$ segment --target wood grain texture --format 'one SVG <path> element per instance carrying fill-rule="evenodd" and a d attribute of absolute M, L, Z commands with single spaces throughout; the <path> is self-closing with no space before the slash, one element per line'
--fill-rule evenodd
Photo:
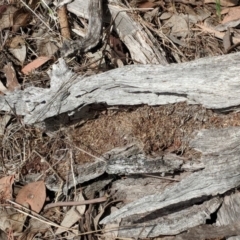
<path fill-rule="evenodd" d="M 17 114 L 25 116 L 25 123 L 31 124 L 37 122 L 41 122 L 48 118 L 65 113 L 71 120 L 81 109 L 90 104 L 100 104 L 104 103 L 110 106 L 121 105 L 137 105 L 141 104 L 156 105 L 162 105 L 166 104 L 186 101 L 190 104 L 201 104 L 206 108 L 222 110 L 238 109 L 240 102 L 240 79 L 238 75 L 239 69 L 240 53 L 236 53 L 212 58 L 206 58 L 187 63 L 179 64 L 173 64 L 168 66 L 152 65 L 133 65 L 113 70 L 100 74 L 94 76 L 86 77 L 79 76 L 73 77 L 73 73 L 68 69 L 63 59 L 59 59 L 59 64 L 53 65 L 53 69 L 50 74 L 51 78 L 51 88 L 47 89 L 35 88 L 36 87 L 27 88 L 23 91 L 18 91 L 5 96 L 0 96 L 0 110 L 5 111 L 11 111 L 9 105 L 16 110 Z"/>
<path fill-rule="evenodd" d="M 138 16 L 131 12 L 127 7 L 123 5 L 121 1 L 117 0 L 109 0 L 108 6 L 112 17 L 115 30 L 118 34 L 120 38 L 127 47 L 130 53 L 131 57 L 135 63 L 148 64 L 159 64 L 164 65 L 168 64 L 164 52 L 158 42 L 153 36 L 152 33 L 143 28 L 143 27 L 139 22 Z"/>
<path fill-rule="evenodd" d="M 173 173 L 176 171 L 180 171 L 184 158 L 179 157 L 174 154 L 168 154 L 160 156 L 154 157 L 146 156 L 140 148 L 135 144 L 130 144 L 121 148 L 116 148 L 108 152 L 103 157 L 108 160 L 106 171 L 109 174 L 119 174 L 123 175 L 145 173 Z"/>
<path fill-rule="evenodd" d="M 240 222 L 238 221 L 233 224 L 231 224 L 224 226 L 218 227 L 211 225 L 204 225 L 198 226 L 188 230 L 188 231 L 179 235 L 172 239 L 173 240 L 198 240 L 213 239 L 220 238 L 220 239 L 225 237 L 226 238 L 235 236 L 240 235 Z"/>
<path fill-rule="evenodd" d="M 102 27 L 103 22 L 102 15 L 102 0 L 89 0 L 88 12 L 89 18 L 88 30 L 86 35 L 84 39 L 80 41 L 65 41 L 61 50 L 61 55 L 66 57 L 75 54 L 76 52 L 83 53 L 88 51 L 93 48 L 98 44 L 101 37 Z"/>
<path fill-rule="evenodd" d="M 206 147 L 211 140 L 217 146 L 218 152 L 214 154 L 213 153 L 207 154 L 203 151 L 203 155 L 201 159 L 205 164 L 205 168 L 192 174 L 170 188 L 165 190 L 164 192 L 144 197 L 125 206 L 112 214 L 101 221 L 104 224 L 118 218 L 124 218 L 136 214 L 140 214 L 154 211 L 193 200 L 199 198 L 209 196 L 209 197 L 224 193 L 239 186 L 240 176 L 239 147 L 231 147 L 240 142 L 240 127 L 232 127 L 234 128 L 206 130 L 199 131 L 193 144 L 198 145 L 198 139 L 199 141 L 199 146 L 204 144 L 203 138 L 205 141 Z M 232 142 L 232 140 L 233 135 L 236 143 L 229 146 L 228 142 Z M 223 141 L 222 135 L 222 131 L 228 132 Z"/>
<path fill-rule="evenodd" d="M 232 224 L 239 221 L 240 219 L 240 193 L 238 192 L 227 195 L 224 198 L 223 203 L 217 214 L 217 217 L 216 226 L 224 226 Z M 240 239 L 240 235 L 238 236 L 236 236 L 228 238 L 228 240 L 238 240 Z"/>
<path fill-rule="evenodd" d="M 119 232 L 118 237 L 136 238 L 137 237 L 141 238 L 154 237 L 161 235 L 174 235 L 182 232 L 188 229 L 205 223 L 207 219 L 210 219 L 210 215 L 221 205 L 222 200 L 218 198 L 213 198 L 212 200 L 206 201 L 202 204 L 194 205 L 187 208 L 185 205 L 185 209 L 180 209 L 173 208 L 170 210 L 163 212 L 158 211 L 154 214 L 142 217 L 138 215 L 133 217 L 122 220 Z"/>

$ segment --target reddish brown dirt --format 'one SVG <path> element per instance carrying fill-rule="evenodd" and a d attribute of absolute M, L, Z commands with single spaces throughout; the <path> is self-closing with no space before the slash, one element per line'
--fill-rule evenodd
<path fill-rule="evenodd" d="M 25 175 L 30 172 L 40 172 L 45 174 L 48 169 L 50 170 L 51 166 L 63 177 L 64 177 L 71 163 L 81 164 L 92 160 L 94 158 L 79 150 L 84 150 L 93 155 L 99 157 L 104 153 L 116 147 L 120 147 L 132 142 L 138 142 L 142 147 L 146 154 L 151 155 L 157 155 L 166 152 L 176 153 L 190 159 L 199 157 L 199 153 L 189 148 L 188 144 L 190 139 L 194 136 L 194 132 L 206 128 L 221 128 L 231 126 L 240 126 L 240 113 L 219 114 L 196 105 L 188 105 L 185 103 L 180 103 L 154 107 L 145 106 L 135 107 L 121 107 L 116 110 L 103 110 L 93 119 L 80 126 L 74 125 L 68 127 L 64 127 L 50 137 L 47 133 L 41 131 L 34 128 L 26 127 L 21 127 L 16 130 L 19 123 L 14 124 L 7 129 L 5 136 L 2 140 L 2 157 L 4 164 L 8 166 L 17 164 L 20 172 Z M 62 156 L 64 160 L 59 160 Z M 43 162 L 44 158 L 47 162 Z"/>
<path fill-rule="evenodd" d="M 87 122 L 86 124 L 78 128 L 71 128 L 68 135 L 72 136 L 73 143 L 91 153 L 98 156 L 113 148 L 123 146 L 133 141 L 139 142 L 147 154 L 157 154 L 165 151 L 186 156 L 190 158 L 193 153 L 188 146 L 188 142 L 193 136 L 193 132 L 205 128 L 220 128 L 230 126 L 240 126 L 240 113 L 233 113 L 225 115 L 215 113 L 200 106 L 194 105 L 188 105 L 185 103 L 178 103 L 164 106 L 154 107 L 144 106 L 136 108 L 121 108 L 117 111 L 107 110 L 99 114 L 98 118 Z M 79 152 L 76 158 L 77 163 L 88 160 L 89 157 Z"/>

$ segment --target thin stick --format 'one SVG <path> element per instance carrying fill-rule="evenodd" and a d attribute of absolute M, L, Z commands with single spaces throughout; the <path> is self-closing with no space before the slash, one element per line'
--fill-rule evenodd
<path fill-rule="evenodd" d="M 65 229 L 67 231 L 71 230 L 75 230 L 75 229 L 64 227 L 57 224 L 45 218 L 38 214 L 39 213 L 34 212 L 34 215 L 25 211 L 27 211 L 32 211 L 27 208 L 17 203 L 10 200 L 5 200 L 8 202 L 16 206 L 17 207 L 14 207 L 15 210 L 21 213 L 31 217 L 44 223 L 46 223 L 52 226 Z M 21 208 L 25 210 L 24 212 L 20 209 L 18 208 Z"/>
<path fill-rule="evenodd" d="M 100 198 L 93 199 L 89 200 L 79 201 L 75 202 L 77 201 L 65 202 L 61 202 L 51 203 L 46 205 L 43 210 L 45 211 L 46 210 L 50 208 L 62 206 L 78 206 L 83 205 L 97 203 L 104 202 L 108 199 L 106 197 L 102 197 Z"/>
<path fill-rule="evenodd" d="M 165 177 L 155 176 L 156 175 L 143 174 L 144 176 L 151 177 L 155 178 L 162 179 L 170 181 L 172 181 L 181 182 L 179 180 Z"/>
<path fill-rule="evenodd" d="M 22 0 L 20 0 L 23 5 L 37 17 L 51 32 L 52 30 L 45 22 L 45 21 L 40 18 L 27 4 Z"/>

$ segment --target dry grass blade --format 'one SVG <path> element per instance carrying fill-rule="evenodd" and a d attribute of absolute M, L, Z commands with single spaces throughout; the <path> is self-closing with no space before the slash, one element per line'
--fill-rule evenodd
<path fill-rule="evenodd" d="M 14 206 L 14 208 L 15 210 L 28 216 L 35 219 L 47 224 L 55 227 L 62 228 L 67 231 L 75 230 L 71 228 L 67 228 L 59 225 L 53 222 L 52 222 L 49 220 L 36 213 L 30 213 L 30 210 L 27 208 L 21 205 L 16 203 L 16 202 L 9 200 L 6 201 L 10 203 Z M 24 210 L 21 210 L 22 209 Z"/>

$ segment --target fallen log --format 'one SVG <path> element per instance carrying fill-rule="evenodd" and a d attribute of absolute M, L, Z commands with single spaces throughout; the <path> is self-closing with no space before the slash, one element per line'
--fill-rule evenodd
<path fill-rule="evenodd" d="M 88 105 L 93 104 L 105 104 L 109 106 L 122 105 L 138 105 L 142 104 L 155 105 L 162 105 L 185 101 L 191 104 L 200 104 L 207 108 L 223 111 L 228 111 L 238 109 L 240 102 L 239 96 L 240 92 L 240 80 L 238 76 L 239 68 L 240 54 L 236 53 L 217 57 L 200 59 L 196 61 L 179 64 L 173 64 L 168 66 L 152 65 L 132 65 L 110 71 L 90 77 L 76 76 L 67 67 L 63 59 L 59 59 L 59 63 L 53 66 L 53 70 L 50 74 L 51 78 L 51 85 L 50 89 L 45 89 L 33 87 L 26 88 L 22 91 L 17 91 L 8 95 L 0 97 L 0 110 L 9 112 L 16 108 L 16 114 L 25 116 L 24 121 L 28 124 L 32 124 L 60 114 L 66 114 L 70 120 Z"/>

